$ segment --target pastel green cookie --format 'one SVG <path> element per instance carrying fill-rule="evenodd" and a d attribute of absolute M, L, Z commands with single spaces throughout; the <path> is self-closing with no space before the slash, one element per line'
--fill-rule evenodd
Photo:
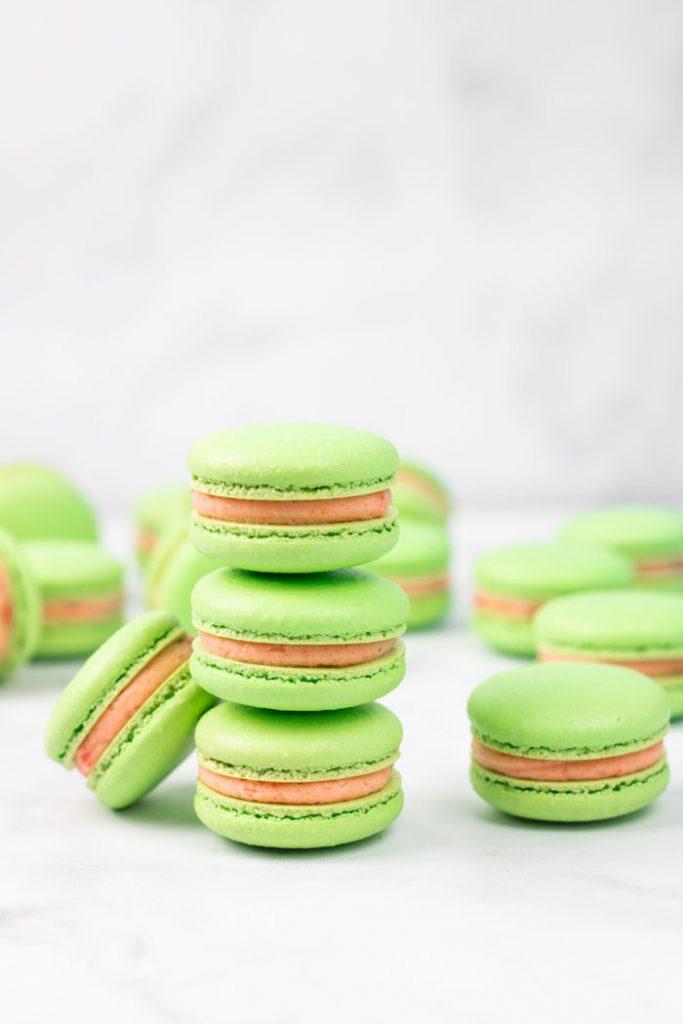
<path fill-rule="evenodd" d="M 398 536 L 395 510 L 375 500 L 391 488 L 399 457 L 392 445 L 377 435 L 347 427 L 289 423 L 238 427 L 207 437 L 195 445 L 189 455 L 194 507 L 190 537 L 199 552 L 237 568 L 265 572 L 316 572 L 362 564 L 382 555 L 392 547 Z M 337 513 L 340 499 L 355 499 Z M 217 499 L 230 499 L 229 507 Z"/>
<path fill-rule="evenodd" d="M 672 716 L 683 715 L 683 594 L 636 590 L 571 595 L 548 602 L 537 614 L 534 625 L 538 653 L 541 660 L 593 661 L 625 665 L 651 677 L 663 687 L 670 701 Z"/>
<path fill-rule="evenodd" d="M 195 804 L 196 814 L 207 827 L 228 839 L 251 845 L 285 848 L 326 847 L 357 841 L 384 830 L 399 814 L 403 804 L 400 776 L 392 767 L 399 755 L 402 730 L 399 720 L 386 708 L 377 704 L 318 714 L 285 713 L 251 708 L 229 703 L 217 707 L 202 718 L 195 731 L 200 765 Z M 235 797 L 231 792 L 242 792 L 242 798 Z M 326 795 L 335 798 L 326 803 Z M 294 797 L 305 802 L 291 802 Z"/>
<path fill-rule="evenodd" d="M 91 653 L 120 627 L 123 620 L 123 569 L 120 563 L 96 544 L 82 541 L 45 541 L 29 541 L 22 546 L 25 558 L 40 590 L 42 610 L 42 627 L 35 656 L 47 658 L 75 657 Z"/>
<path fill-rule="evenodd" d="M 401 520 L 399 543 L 382 558 L 368 564 L 365 568 L 397 583 L 404 589 L 410 601 L 408 628 L 421 628 L 438 622 L 444 618 L 450 605 L 449 572 L 450 551 L 447 533 L 442 525 L 436 522 L 411 518 Z"/>
<path fill-rule="evenodd" d="M 566 524 L 561 532 L 561 538 L 602 544 L 627 556 L 632 562 L 637 586 L 650 589 L 683 590 L 683 514 L 676 510 L 664 507 L 647 505 L 626 505 L 603 508 L 579 515 Z"/>
<path fill-rule="evenodd" d="M 632 581 L 632 571 L 628 559 L 616 552 L 594 545 L 568 541 L 517 545 L 491 551 L 479 557 L 475 566 L 474 629 L 491 647 L 515 655 L 532 656 L 536 653 L 532 624 L 534 616 L 541 605 L 551 598 L 578 591 L 628 587 Z"/>
<path fill-rule="evenodd" d="M 136 552 L 138 560 L 142 566 L 146 567 L 157 545 L 167 529 L 180 521 L 186 525 L 191 511 L 191 501 L 189 487 L 180 485 L 171 485 L 150 490 L 137 501 L 135 508 L 135 516 L 137 527 Z"/>
<path fill-rule="evenodd" d="M 192 681 L 189 670 L 189 639 L 173 616 L 164 612 L 151 612 L 125 625 L 90 657 L 63 692 L 54 708 L 46 729 L 45 746 L 50 757 L 67 768 L 87 769 L 87 783 L 100 802 L 111 808 L 125 807 L 145 795 L 173 770 L 193 749 L 193 729 L 201 716 L 215 701 Z M 111 737 L 95 758 L 87 745 L 94 742 L 98 728 Z"/>
<path fill-rule="evenodd" d="M 402 461 L 397 471 L 394 485 L 392 489 L 394 507 L 400 512 L 402 524 L 409 517 L 445 524 L 451 509 L 451 500 L 447 488 L 437 475 L 425 467 L 413 462 Z"/>
<path fill-rule="evenodd" d="M 146 577 L 146 600 L 149 608 L 166 610 L 176 615 L 183 627 L 189 632 L 193 632 L 191 605 L 191 593 L 196 583 L 206 575 L 220 567 L 221 563 L 202 554 L 193 547 L 188 537 L 188 520 L 166 527 L 148 561 Z"/>
<path fill-rule="evenodd" d="M 40 633 L 40 599 L 38 587 L 19 544 L 4 529 L 0 529 L 0 679 L 4 678 L 15 668 L 27 661 L 34 653 Z"/>
<path fill-rule="evenodd" d="M 0 526 L 19 540 L 48 539 L 69 539 L 91 541 L 96 540 L 98 532 L 96 519 L 91 505 L 70 481 L 54 470 L 46 466 L 30 464 L 8 464 L 0 468 Z"/>
<path fill-rule="evenodd" d="M 399 586 L 362 570 L 342 570 L 321 574 L 286 575 L 250 573 L 222 568 L 202 578 L 192 592 L 193 625 L 198 634 L 190 667 L 197 682 L 218 697 L 257 707 L 288 711 L 326 711 L 366 703 L 391 691 L 401 682 L 405 672 L 404 649 L 398 638 L 405 630 L 409 602 Z"/>
<path fill-rule="evenodd" d="M 474 739 L 471 779 L 475 791 L 492 806 L 513 815 L 541 820 L 569 822 L 599 820 L 627 814 L 646 806 L 668 785 L 669 771 L 661 743 L 669 724 L 669 706 L 663 690 L 646 677 L 629 669 L 602 664 L 541 664 L 500 673 L 478 686 L 469 697 L 468 710 Z"/>

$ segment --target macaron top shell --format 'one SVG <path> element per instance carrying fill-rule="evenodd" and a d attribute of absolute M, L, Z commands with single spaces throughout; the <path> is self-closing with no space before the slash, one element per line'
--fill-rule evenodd
<path fill-rule="evenodd" d="M 50 541 L 28 541 L 23 548 L 27 561 L 39 585 L 43 599 L 77 597 L 88 595 L 110 594 L 121 590 L 123 583 L 123 569 L 121 564 L 95 543 L 68 540 Z"/>
<path fill-rule="evenodd" d="M 583 541 L 610 546 L 630 556 L 652 556 L 683 552 L 683 516 L 679 511 L 664 507 L 645 505 L 629 505 L 604 508 L 582 514 L 568 522 L 561 531 L 561 539 Z"/>
<path fill-rule="evenodd" d="M 98 533 L 96 518 L 90 504 L 70 481 L 54 470 L 46 466 L 30 464 L 11 464 L 0 468 L 0 526 L 20 540 L 57 538 L 95 541 Z"/>
<path fill-rule="evenodd" d="M 194 488 L 210 494 L 260 500 L 320 499 L 365 494 L 391 487 L 398 464 L 398 454 L 390 443 L 377 435 L 354 428 L 310 423 L 286 423 L 242 426 L 211 435 L 198 442 L 190 451 L 189 462 Z"/>
<path fill-rule="evenodd" d="M 371 772 L 387 766 L 396 760 L 402 736 L 402 727 L 397 717 L 383 705 L 373 703 L 333 712 L 286 712 L 255 709 L 232 703 L 225 703 L 209 711 L 198 723 L 195 736 L 201 760 L 218 762 L 223 768 L 231 767 L 235 776 L 258 779 L 330 779 Z"/>
<path fill-rule="evenodd" d="M 636 658 L 683 656 L 683 596 L 672 594 L 632 590 L 575 594 L 555 599 L 544 605 L 535 618 L 535 631 L 538 642 L 553 648 L 577 650 L 586 654 L 613 651 Z"/>
<path fill-rule="evenodd" d="M 428 575 L 444 571 L 448 568 L 450 551 L 448 537 L 442 525 L 426 521 L 401 517 L 398 543 L 393 549 L 376 561 L 367 565 L 366 569 L 399 578 Z"/>
<path fill-rule="evenodd" d="M 88 730 L 114 698 L 131 680 L 164 646 L 185 635 L 174 616 L 164 612 L 151 612 L 128 623 L 112 636 L 87 660 L 62 693 L 54 708 L 46 729 L 45 746 L 50 757 L 70 767 L 78 747 Z"/>
<path fill-rule="evenodd" d="M 475 567 L 475 582 L 478 590 L 487 593 L 543 599 L 567 592 L 585 589 L 626 587 L 632 583 L 633 575 L 629 562 L 618 553 L 599 546 L 572 542 L 551 542 L 535 544 L 522 544 L 491 551 L 479 557 Z"/>
<path fill-rule="evenodd" d="M 651 746 L 666 733 L 670 716 L 669 703 L 663 689 L 639 672 L 613 666 L 579 663 L 550 663 L 505 671 L 489 679 L 474 690 L 468 701 L 468 711 L 474 736 L 486 746 L 507 753 L 542 759 L 587 759 L 624 754 Z"/>
<path fill-rule="evenodd" d="M 450 511 L 451 501 L 445 485 L 432 471 L 421 465 L 402 460 L 397 472 L 396 481 L 393 487 L 393 503 L 402 515 L 402 524 L 407 516 L 439 522 L 445 521 Z"/>
<path fill-rule="evenodd" d="M 31 657 L 37 645 L 40 631 L 41 614 L 39 589 L 22 550 L 12 536 L 4 530 L 0 528 L 0 567 L 7 590 L 7 599 L 9 606 L 8 639 L 4 650 L 0 656 L 0 679 L 14 667 Z"/>
<path fill-rule="evenodd" d="M 300 575 L 259 574 L 224 568 L 207 575 L 196 584 L 192 594 L 193 623 L 197 630 L 238 639 L 277 643 L 323 644 L 370 642 L 400 635 L 405 629 L 409 608 L 408 599 L 400 587 L 390 581 L 358 569 Z"/>

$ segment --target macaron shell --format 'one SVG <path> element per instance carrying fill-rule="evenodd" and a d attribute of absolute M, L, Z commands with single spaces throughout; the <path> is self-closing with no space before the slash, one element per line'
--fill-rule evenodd
<path fill-rule="evenodd" d="M 523 544 L 490 551 L 479 557 L 475 567 L 475 582 L 478 590 L 488 594 L 543 600 L 566 593 L 602 588 L 611 589 L 631 586 L 634 572 L 626 558 L 606 548 L 583 543 L 556 542 L 541 544 Z"/>
<path fill-rule="evenodd" d="M 9 533 L 0 528 L 0 562 L 6 575 L 12 609 L 12 617 L 9 643 L 4 657 L 0 662 L 0 679 L 4 678 L 14 669 L 29 659 L 35 652 L 40 634 L 41 622 L 41 605 L 39 589 L 20 547 Z"/>
<path fill-rule="evenodd" d="M 531 658 L 535 656 L 536 650 L 535 639 L 531 620 L 525 619 L 505 619 L 476 611 L 473 617 L 472 624 L 477 634 L 491 647 L 495 650 L 521 657 Z"/>
<path fill-rule="evenodd" d="M 560 532 L 561 538 L 606 545 L 632 557 L 662 555 L 683 552 L 683 515 L 675 509 L 648 505 L 630 505 L 601 508 L 584 513 L 569 521 Z"/>
<path fill-rule="evenodd" d="M 672 719 L 677 719 L 683 716 L 683 674 L 674 681 L 670 680 L 667 685 L 663 688 L 669 702 Z"/>
<path fill-rule="evenodd" d="M 194 588 L 192 598 L 195 628 L 206 632 L 248 640 L 277 643 L 321 643 L 366 642 L 394 637 L 404 631 L 408 608 L 407 598 L 398 586 L 373 574 L 355 569 L 320 574 L 298 575 L 275 575 L 248 573 L 224 568 L 204 577 Z"/>
<path fill-rule="evenodd" d="M 6 465 L 0 469 L 0 525 L 19 540 L 56 538 L 95 541 L 98 534 L 97 522 L 91 505 L 72 483 L 49 467 L 29 464 Z"/>
<path fill-rule="evenodd" d="M 449 592 L 445 592 L 410 598 L 410 610 L 408 618 L 408 629 L 413 630 L 426 628 L 440 623 L 446 617 L 451 605 L 451 596 Z"/>
<path fill-rule="evenodd" d="M 240 663 L 210 655 L 202 649 L 200 641 L 196 641 L 191 663 L 192 676 L 205 689 L 222 699 L 253 707 L 287 711 L 329 711 L 368 703 L 389 693 L 401 682 L 405 673 L 405 661 L 403 644 L 399 643 L 394 651 L 376 661 L 343 669 L 298 669 Z"/>
<path fill-rule="evenodd" d="M 23 551 L 30 568 L 39 585 L 43 599 L 54 599 L 77 600 L 82 597 L 95 596 L 120 591 L 123 586 L 123 568 L 120 562 L 95 543 L 65 540 L 29 541 L 23 545 Z"/>
<path fill-rule="evenodd" d="M 244 844 L 285 849 L 323 848 L 355 842 L 385 830 L 398 816 L 403 806 L 400 775 L 394 771 L 388 784 L 379 792 L 358 800 L 326 805 L 310 806 L 259 804 L 227 798 L 198 782 L 195 800 L 195 810 L 200 820 L 211 830 L 224 837 Z"/>
<path fill-rule="evenodd" d="M 119 614 L 98 622 L 68 623 L 44 623 L 40 631 L 38 644 L 34 654 L 37 659 L 64 659 L 81 657 L 92 653 L 114 634 L 123 624 L 123 615 Z"/>
<path fill-rule="evenodd" d="M 189 633 L 195 632 L 192 620 L 191 597 L 194 586 L 205 576 L 221 567 L 223 563 L 205 556 L 195 549 L 189 540 L 187 519 L 179 526 L 172 526 L 165 530 L 148 563 L 146 593 L 147 605 L 152 608 L 168 611 L 177 617 L 184 629 Z"/>
<path fill-rule="evenodd" d="M 270 526 L 252 526 L 209 519 L 193 513 L 190 529 L 190 539 L 196 549 L 204 555 L 236 568 L 258 572 L 289 573 L 304 573 L 334 570 L 362 564 L 380 557 L 392 548 L 397 541 L 399 533 L 395 510 L 381 519 L 323 526 L 282 527 Z"/>
<path fill-rule="evenodd" d="M 130 805 L 151 791 L 193 751 L 193 731 L 200 716 L 215 703 L 215 699 L 192 681 L 187 665 L 170 678 L 159 693 L 142 708 L 103 756 L 102 763 L 88 778 L 88 783 L 101 803 L 114 810 Z"/>
<path fill-rule="evenodd" d="M 195 487 L 208 493 L 255 499 L 325 498 L 368 493 L 391 486 L 399 461 L 394 447 L 382 437 L 354 428 L 311 423 L 248 425 L 221 432 L 202 439 L 190 450 L 189 463 Z"/>

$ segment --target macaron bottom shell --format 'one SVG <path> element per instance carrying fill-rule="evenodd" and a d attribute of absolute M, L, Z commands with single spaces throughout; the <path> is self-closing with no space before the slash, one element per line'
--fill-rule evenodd
<path fill-rule="evenodd" d="M 35 655 L 36 658 L 47 659 L 75 658 L 91 654 L 121 627 L 124 618 L 120 615 L 97 622 L 43 623 Z"/>
<path fill-rule="evenodd" d="M 513 816 L 548 822 L 591 822 L 623 816 L 639 810 L 650 804 L 666 787 L 669 781 L 669 767 L 664 758 L 649 769 L 619 778 L 581 782 L 559 783 L 538 782 L 504 776 L 488 770 L 475 763 L 471 764 L 470 779 L 475 792 L 485 801 L 495 808 Z"/>
<path fill-rule="evenodd" d="M 475 613 L 473 620 L 473 628 L 483 641 L 495 650 L 521 657 L 534 657 L 536 652 L 536 646 L 531 618 L 517 619 L 508 619 L 479 613 Z"/>
<path fill-rule="evenodd" d="M 217 559 L 234 568 L 262 572 L 287 573 L 304 573 L 334 570 L 373 561 L 389 551 L 398 540 L 398 524 L 393 515 L 377 521 L 372 520 L 326 526 L 279 527 L 275 526 L 248 526 L 202 517 L 194 513 L 190 528 L 190 538 L 196 549 L 209 558 Z"/>
<path fill-rule="evenodd" d="M 407 625 L 410 630 L 422 629 L 440 623 L 448 613 L 451 603 L 451 598 L 448 592 L 415 597 L 410 597 L 410 610 Z"/>
<path fill-rule="evenodd" d="M 393 651 L 378 660 L 346 668 L 308 669 L 261 665 L 228 660 L 207 654 L 197 639 L 191 661 L 192 674 L 199 685 L 219 698 L 248 706 L 283 711 L 326 711 L 366 704 L 391 692 L 403 679 L 405 672 L 404 645 L 399 641 Z"/>
<path fill-rule="evenodd" d="M 389 782 L 379 791 L 360 799 L 325 805 L 288 805 L 262 804 L 228 798 L 198 782 L 194 805 L 197 816 L 204 825 L 219 835 L 243 844 L 284 849 L 304 849 L 330 847 L 359 841 L 385 830 L 399 815 L 404 803 L 399 772 L 393 771 Z"/>

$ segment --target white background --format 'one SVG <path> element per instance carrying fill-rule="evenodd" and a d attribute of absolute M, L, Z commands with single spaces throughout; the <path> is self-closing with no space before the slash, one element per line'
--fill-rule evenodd
<path fill-rule="evenodd" d="M 682 6 L 674 0 L 557 3 L 495 0 L 317 3 L 162 0 L 28 0 L 4 5 L 0 55 L 0 318 L 5 386 L 0 411 L 1 455 L 49 457 L 78 478 L 104 507 L 125 507 L 150 482 L 183 478 L 188 447 L 206 432 L 249 419 L 322 419 L 370 427 L 388 435 L 405 454 L 430 459 L 465 500 L 683 496 L 683 461 L 677 455 L 683 425 L 681 332 L 683 259 Z"/>

